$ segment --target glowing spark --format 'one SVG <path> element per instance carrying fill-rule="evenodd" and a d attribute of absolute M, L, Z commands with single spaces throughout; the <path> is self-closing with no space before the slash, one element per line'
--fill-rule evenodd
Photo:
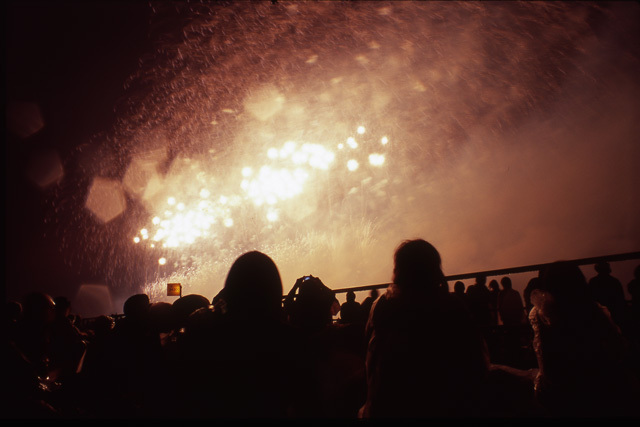
<path fill-rule="evenodd" d="M 360 134 L 364 134 L 365 132 L 365 127 L 363 126 L 359 126 L 357 129 L 357 133 Z"/>
<path fill-rule="evenodd" d="M 160 224 L 161 220 L 160 218 L 156 216 L 156 217 L 153 218 L 152 221 L 153 224 L 156 225 Z"/>
<path fill-rule="evenodd" d="M 202 189 L 199 194 L 201 198 L 206 198 L 210 197 L 210 191 L 206 189 Z"/>
<path fill-rule="evenodd" d="M 347 140 L 347 144 L 352 148 L 354 149 L 357 148 L 358 144 L 357 143 L 353 137 L 349 137 Z"/>
<path fill-rule="evenodd" d="M 371 165 L 376 166 L 380 166 L 384 164 L 385 159 L 384 155 L 383 155 L 375 153 L 369 155 L 369 161 Z"/>
<path fill-rule="evenodd" d="M 385 137 L 382 137 L 381 141 L 382 145 L 385 145 L 389 142 L 388 137 L 384 136 Z"/>
<path fill-rule="evenodd" d="M 277 221 L 279 218 L 278 212 L 274 210 L 270 210 L 267 214 L 267 217 L 268 221 L 273 222 Z"/>
<path fill-rule="evenodd" d="M 136 236 L 136 237 L 133 238 L 134 243 L 138 243 L 140 242 L 140 238 Z"/>
<path fill-rule="evenodd" d="M 342 143 L 338 144 L 338 149 L 342 150 L 343 148 L 344 150 L 344 145 L 345 144 Z"/>
<path fill-rule="evenodd" d="M 158 259 L 158 264 L 161 265 L 165 265 L 167 261 L 166 258 L 162 257 Z"/>
<path fill-rule="evenodd" d="M 242 176 L 246 178 L 251 176 L 253 172 L 252 168 L 248 167 L 244 167 L 242 170 Z"/>
<path fill-rule="evenodd" d="M 347 167 L 349 171 L 354 171 L 358 169 L 359 165 L 358 161 L 354 159 L 352 159 L 347 162 Z"/>
<path fill-rule="evenodd" d="M 168 204 L 171 205 L 175 205 L 176 203 L 176 199 L 173 197 L 169 197 L 167 201 Z"/>
<path fill-rule="evenodd" d="M 307 162 L 309 158 L 309 154 L 307 153 L 298 151 L 294 153 L 292 157 L 292 161 L 297 165 L 303 164 Z"/>
<path fill-rule="evenodd" d="M 335 157 L 334 153 L 327 150 L 321 145 L 313 144 L 305 144 L 302 148 L 305 158 L 309 159 L 308 164 L 314 168 L 326 170 L 333 161 Z"/>
<path fill-rule="evenodd" d="M 282 159 L 286 158 L 292 154 L 295 150 L 296 146 L 295 142 L 289 141 L 284 144 L 284 145 L 282 149 L 280 150 L 279 154 Z"/>
<path fill-rule="evenodd" d="M 227 227 L 232 227 L 234 223 L 233 220 L 234 219 L 228 218 L 224 220 L 224 225 Z"/>

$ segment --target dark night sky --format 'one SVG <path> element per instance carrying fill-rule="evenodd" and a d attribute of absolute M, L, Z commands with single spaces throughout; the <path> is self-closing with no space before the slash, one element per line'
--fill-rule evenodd
<path fill-rule="evenodd" d="M 5 146 L 6 176 L 6 274 L 8 297 L 21 298 L 20 291 L 28 283 L 36 289 L 65 293 L 79 279 L 65 269 L 57 247 L 59 243 L 48 225 L 43 222 L 44 199 L 43 191 L 27 178 L 26 172 L 29 160 L 42 149 L 55 148 L 62 158 L 97 132 L 105 131 L 111 126 L 115 117 L 114 106 L 123 95 L 125 79 L 138 67 L 138 58 L 149 48 L 148 39 L 150 8 L 146 2 L 49 2 L 5 1 L 5 106 L 9 107 L 18 102 L 31 102 L 39 106 L 44 126 L 37 134 L 23 140 L 7 129 Z"/>

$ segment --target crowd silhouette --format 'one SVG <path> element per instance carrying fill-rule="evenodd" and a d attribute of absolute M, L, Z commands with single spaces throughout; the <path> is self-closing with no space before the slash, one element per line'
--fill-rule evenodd
<path fill-rule="evenodd" d="M 268 255 L 257 251 L 245 252 L 231 266 L 222 290 L 211 299 L 197 294 L 182 295 L 172 303 L 151 301 L 147 294 L 133 294 L 124 302 L 122 316 L 101 315 L 81 322 L 67 297 L 32 292 L 21 301 L 7 301 L 5 308 L 5 374 L 2 414 L 6 419 L 263 419 L 356 419 L 534 417 L 639 417 L 640 411 L 639 266 L 627 288 L 632 301 L 625 301 L 623 287 L 606 262 L 595 265 L 596 275 L 588 281 L 578 266 L 562 260 L 545 266 L 520 295 L 508 276 L 490 280 L 480 273 L 469 287 L 457 280 L 450 292 L 438 250 L 424 239 L 402 241 L 395 251 L 391 284 L 385 289 L 373 288 L 361 303 L 353 291 L 346 292 L 346 301 L 340 306 L 335 292 L 314 275 L 300 277 L 285 297 L 278 267 Z"/>

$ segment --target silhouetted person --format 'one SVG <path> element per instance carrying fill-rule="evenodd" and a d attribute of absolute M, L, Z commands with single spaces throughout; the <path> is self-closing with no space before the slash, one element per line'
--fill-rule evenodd
<path fill-rule="evenodd" d="M 465 307 L 469 308 L 467 294 L 466 296 L 465 290 L 465 286 L 464 282 L 460 281 L 456 281 L 454 284 L 454 290 L 452 295 L 459 299 L 465 306 Z"/>
<path fill-rule="evenodd" d="M 96 374 L 95 370 L 99 370 L 105 362 L 101 360 L 107 355 L 110 335 L 115 325 L 114 319 L 107 315 L 100 315 L 94 319 L 89 326 L 89 335 L 87 341 L 87 348 L 81 372 L 83 376 L 91 377 Z M 95 381 L 99 381 L 97 378 Z"/>
<path fill-rule="evenodd" d="M 291 324 L 307 333 L 311 333 L 319 331 L 332 323 L 334 299 L 334 294 L 319 278 L 312 276 L 306 276 L 298 279 L 289 293 L 289 297 L 294 299 L 294 303 L 290 307 L 290 312 Z"/>
<path fill-rule="evenodd" d="M 491 326 L 495 328 L 499 322 L 498 302 L 498 298 L 500 291 L 500 287 L 498 281 L 493 278 L 489 283 L 488 287 L 490 292 L 489 305 L 491 316 Z"/>
<path fill-rule="evenodd" d="M 43 390 L 43 385 L 47 384 L 49 352 L 48 328 L 54 317 L 54 301 L 49 295 L 38 292 L 27 294 L 20 304 L 22 308 L 22 313 L 17 320 L 13 334 L 5 336 L 3 350 L 3 360 L 4 374 L 1 382 L 3 391 L 0 406 L 3 416 L 7 418 L 26 419 L 49 419 L 61 417 L 60 411 L 53 406 L 48 392 Z"/>
<path fill-rule="evenodd" d="M 90 417 L 101 416 L 109 413 L 109 409 L 115 412 L 118 408 L 105 408 L 105 401 L 113 398 L 111 394 L 121 392 L 115 387 L 109 388 L 111 377 L 109 368 L 112 364 L 111 357 L 112 348 L 111 335 L 115 322 L 112 317 L 105 315 L 100 315 L 88 325 L 86 351 L 76 387 L 76 396 L 85 416 Z"/>
<path fill-rule="evenodd" d="M 626 302 L 622 285 L 620 281 L 611 275 L 611 269 L 609 263 L 605 262 L 601 262 L 594 265 L 597 275 L 589 280 L 588 284 L 595 300 L 608 309 L 611 314 L 612 318 L 617 325 L 622 328 L 625 326 L 624 323 L 626 306 Z"/>
<path fill-rule="evenodd" d="M 50 327 L 50 339 L 51 349 L 50 364 L 51 376 L 60 382 L 64 382 L 76 376 L 82 367 L 82 362 L 86 349 L 86 335 L 80 332 L 72 322 L 70 317 L 71 311 L 71 303 L 66 297 L 62 296 L 54 297 L 55 307 L 55 317 Z"/>
<path fill-rule="evenodd" d="M 294 416 L 305 418 L 355 418 L 364 397 L 366 384 L 364 372 L 363 323 L 337 324 L 332 323 L 332 307 L 334 303 L 334 293 L 318 277 L 306 276 L 297 280 L 289 294 L 295 297 L 290 305 L 291 315 L 291 323 L 301 335 L 300 359 L 295 376 L 297 378 Z"/>
<path fill-rule="evenodd" d="M 628 344 L 611 318 L 608 311 L 595 301 L 588 289 L 586 280 L 578 266 L 569 262 L 556 262 L 545 267 L 540 274 L 540 288 L 532 293 L 533 308 L 530 314 L 530 321 L 535 332 L 534 343 L 539 369 L 535 387 L 537 400 L 554 416 L 637 416 L 640 391 L 638 379 L 631 368 Z"/>
<path fill-rule="evenodd" d="M 178 326 L 177 315 L 172 304 L 167 302 L 158 302 L 151 304 L 149 312 L 150 329 L 152 334 L 157 334 L 161 344 L 164 347 L 169 344 L 172 336 Z"/>
<path fill-rule="evenodd" d="M 513 289 L 511 280 L 508 276 L 501 279 L 501 284 L 503 288 L 500 292 L 498 298 L 498 310 L 504 326 L 514 326 L 519 327 L 522 323 L 525 317 L 524 306 L 520 294 L 517 290 Z"/>
<path fill-rule="evenodd" d="M 470 310 L 474 320 L 478 326 L 483 332 L 483 334 L 488 335 L 491 324 L 491 313 L 490 304 L 491 294 L 486 285 L 486 275 L 478 275 L 474 284 L 470 285 L 467 289 L 466 293 L 468 296 Z"/>
<path fill-rule="evenodd" d="M 340 319 L 341 323 L 354 323 L 363 321 L 362 308 L 360 304 L 356 301 L 356 297 L 355 292 L 349 291 L 346 295 L 346 302 L 341 305 L 340 312 Z"/>
<path fill-rule="evenodd" d="M 147 294 L 136 294 L 129 297 L 125 302 L 123 306 L 124 317 L 117 321 L 109 337 L 109 356 L 102 361 L 106 363 L 102 368 L 104 379 L 103 387 L 95 391 L 105 398 L 102 407 L 95 409 L 103 412 L 97 416 L 137 417 L 150 415 L 148 410 L 150 391 L 155 389 L 155 380 L 162 367 L 162 349 L 159 334 L 153 329 L 150 316 L 151 302 Z"/>
<path fill-rule="evenodd" d="M 429 243 L 423 240 L 404 241 L 396 250 L 394 258 L 393 284 L 375 302 L 367 325 L 368 351 L 366 363 L 368 389 L 367 400 L 360 413 L 364 418 L 405 417 L 411 418 L 476 415 L 480 409 L 481 392 L 488 370 L 488 358 L 485 345 L 468 311 L 461 302 L 443 289 L 444 276 L 438 251 Z"/>
<path fill-rule="evenodd" d="M 229 270 L 223 289 L 214 299 L 214 305 L 219 309 L 202 308 L 193 313 L 190 317 L 201 317 L 200 331 L 190 329 L 189 325 L 184 329 L 187 339 L 201 339 L 209 341 L 185 355 L 183 372 L 194 380 L 182 385 L 193 389 L 182 389 L 188 398 L 185 402 L 185 415 L 192 417 L 249 418 L 283 418 L 289 413 L 295 391 L 292 385 L 292 373 L 297 362 L 292 329 L 282 322 L 282 300 L 283 290 L 279 271 L 271 258 L 256 250 L 238 257 Z"/>
<path fill-rule="evenodd" d="M 375 288 L 370 290 L 369 294 L 363 301 L 361 305 L 365 322 L 368 320 L 369 314 L 372 306 L 375 301 L 379 296 L 379 291 Z"/>
<path fill-rule="evenodd" d="M 26 358 L 33 366 L 40 377 L 45 378 L 49 376 L 50 368 L 51 346 L 49 333 L 51 325 L 55 318 L 55 303 L 52 297 L 44 293 L 35 292 L 27 295 L 22 303 L 23 309 L 22 319 L 18 327 L 16 338 L 16 343 L 18 348 Z"/>
<path fill-rule="evenodd" d="M 498 311 L 503 324 L 503 337 L 502 350 L 505 363 L 511 366 L 518 366 L 522 365 L 522 360 L 521 347 L 523 343 L 523 339 L 527 339 L 524 328 L 525 315 L 523 302 L 519 292 L 513 288 L 511 279 L 504 276 L 501 280 L 502 289 L 498 296 Z"/>
<path fill-rule="evenodd" d="M 179 298 L 173 302 L 175 320 L 177 329 L 185 327 L 187 320 L 192 313 L 201 308 L 205 308 L 209 306 L 210 302 L 205 296 L 197 294 L 189 294 Z"/>
<path fill-rule="evenodd" d="M 539 277 L 532 277 L 528 282 L 523 292 L 523 296 L 527 319 L 529 313 L 533 307 L 533 303 L 531 301 L 531 294 L 534 290 L 539 288 L 539 284 L 540 280 Z"/>

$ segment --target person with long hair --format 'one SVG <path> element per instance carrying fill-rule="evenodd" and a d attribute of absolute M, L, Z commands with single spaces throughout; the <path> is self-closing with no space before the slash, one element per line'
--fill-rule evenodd
<path fill-rule="evenodd" d="M 361 408 L 360 416 L 364 418 L 411 418 L 465 416 L 476 416 L 481 408 L 480 390 L 488 372 L 489 363 L 486 346 L 469 312 L 462 302 L 449 293 L 441 266 L 441 258 L 435 247 L 424 239 L 404 241 L 395 251 L 394 260 L 393 282 L 374 304 L 366 328 L 368 343 L 366 365 L 368 393 L 365 405 Z"/>

